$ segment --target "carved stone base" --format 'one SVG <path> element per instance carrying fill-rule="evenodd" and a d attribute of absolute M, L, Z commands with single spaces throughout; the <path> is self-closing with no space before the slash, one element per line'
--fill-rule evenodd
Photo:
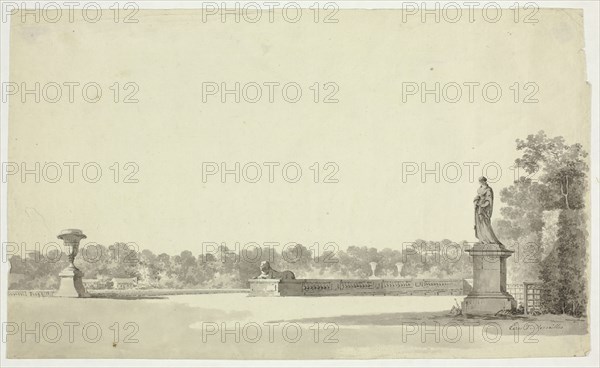
<path fill-rule="evenodd" d="M 60 281 L 60 285 L 57 291 L 53 296 L 60 297 L 79 297 L 81 298 L 90 296 L 86 291 L 82 280 L 83 272 L 76 268 L 68 267 L 59 273 Z"/>
<path fill-rule="evenodd" d="M 467 296 L 462 303 L 462 307 L 463 315 L 493 315 L 502 310 L 514 310 L 517 306 L 516 300 L 508 293 L 497 293 L 499 294 L 478 295 L 476 294 Z"/>
<path fill-rule="evenodd" d="M 279 284 L 281 280 L 277 279 L 249 279 L 250 288 L 250 292 L 249 296 L 281 296 L 281 293 L 279 291 Z"/>
<path fill-rule="evenodd" d="M 466 250 L 473 258 L 473 289 L 464 300 L 462 304 L 463 315 L 493 315 L 502 310 L 512 310 L 516 308 L 516 300 L 507 292 L 506 285 L 506 259 L 512 255 L 513 251 L 505 249 L 503 245 L 499 244 L 484 244 L 478 243 L 473 246 L 473 248 Z"/>

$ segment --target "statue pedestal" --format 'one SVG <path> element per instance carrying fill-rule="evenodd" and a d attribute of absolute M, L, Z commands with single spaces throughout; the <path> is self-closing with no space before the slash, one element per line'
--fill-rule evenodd
<path fill-rule="evenodd" d="M 511 256 L 514 251 L 507 250 L 502 246 L 498 244 L 485 244 L 477 243 L 472 248 L 466 250 L 473 259 L 473 289 L 464 300 L 462 303 L 462 311 L 463 315 L 493 315 L 502 310 L 511 310 L 516 308 L 516 300 L 507 292 L 506 285 L 506 259 Z"/>
<path fill-rule="evenodd" d="M 87 297 L 91 296 L 86 292 L 82 279 L 84 273 L 78 269 L 69 266 L 62 271 L 59 275 L 60 279 L 60 285 L 54 296 L 59 297 Z"/>

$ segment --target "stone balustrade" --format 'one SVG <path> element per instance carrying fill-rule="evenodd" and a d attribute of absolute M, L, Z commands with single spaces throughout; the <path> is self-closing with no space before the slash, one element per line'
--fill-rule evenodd
<path fill-rule="evenodd" d="M 449 279 L 445 280 L 431 279 L 376 279 L 299 279 L 291 280 L 269 279 L 250 279 L 250 296 L 305 296 L 370 295 L 467 295 L 472 288 L 469 283 L 461 279 Z"/>
<path fill-rule="evenodd" d="M 56 290 L 8 290 L 7 295 L 13 297 L 17 296 L 36 297 L 53 297 L 56 292 Z"/>

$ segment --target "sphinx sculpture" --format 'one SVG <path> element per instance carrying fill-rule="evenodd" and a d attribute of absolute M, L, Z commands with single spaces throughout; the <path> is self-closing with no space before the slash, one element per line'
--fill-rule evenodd
<path fill-rule="evenodd" d="M 263 261 L 260 266 L 261 274 L 254 279 L 295 279 L 295 276 L 293 272 L 288 270 L 282 272 L 272 269 L 269 261 Z"/>

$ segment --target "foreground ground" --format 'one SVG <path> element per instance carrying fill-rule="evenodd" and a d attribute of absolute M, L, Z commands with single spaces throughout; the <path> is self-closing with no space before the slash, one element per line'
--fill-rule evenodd
<path fill-rule="evenodd" d="M 92 298 L 81 299 L 10 297 L 8 301 L 8 323 L 3 326 L 7 333 L 7 358 L 140 358 L 233 359 L 337 359 L 488 357 L 583 356 L 589 347 L 585 321 L 561 316 L 473 319 L 449 316 L 447 311 L 461 299 L 450 296 L 401 296 L 252 298 L 241 294 L 187 295 L 133 299 Z"/>

